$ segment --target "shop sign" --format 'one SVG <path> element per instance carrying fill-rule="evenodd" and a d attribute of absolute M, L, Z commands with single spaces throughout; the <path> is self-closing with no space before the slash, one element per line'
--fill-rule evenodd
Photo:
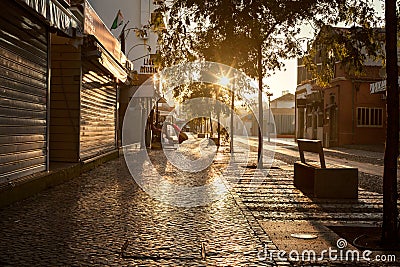
<path fill-rule="evenodd" d="M 384 80 L 370 84 L 370 93 L 372 94 L 385 92 L 386 90 L 386 80 Z M 398 83 L 400 84 L 400 76 L 398 79 Z"/>
<path fill-rule="evenodd" d="M 84 25 L 84 33 L 95 36 L 99 43 L 119 62 L 121 59 L 121 45 L 118 40 L 114 37 L 110 31 L 97 14 L 90 4 L 86 0 L 85 4 Z"/>

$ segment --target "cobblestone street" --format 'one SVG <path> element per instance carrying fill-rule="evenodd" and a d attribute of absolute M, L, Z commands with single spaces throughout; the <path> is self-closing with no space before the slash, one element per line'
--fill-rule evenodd
<path fill-rule="evenodd" d="M 0 213 L 1 221 L 0 266 L 85 266 L 89 265 L 110 266 L 132 265 L 139 266 L 240 266 L 264 266 L 257 259 L 257 251 L 262 249 L 262 243 L 256 235 L 232 197 L 228 195 L 223 199 L 203 207 L 189 208 L 181 208 L 170 206 L 154 200 L 139 188 L 131 177 L 125 165 L 124 158 L 109 162 L 62 185 L 3 209 Z M 122 258 L 120 254 L 123 244 L 128 245 Z M 205 260 L 202 259 L 202 242 L 205 246 Z"/>
<path fill-rule="evenodd" d="M 381 195 L 360 189 L 358 203 L 310 199 L 293 186 L 293 166 L 275 159 L 271 169 L 262 173 L 253 169 L 242 168 L 255 162 L 255 152 L 248 155 L 236 148 L 234 162 L 240 167 L 236 170 L 227 164 L 230 154 L 225 146 L 215 155 L 213 165 L 202 171 L 191 173 L 180 171 L 168 162 L 162 150 L 149 151 L 149 156 L 158 173 L 174 183 L 196 186 L 208 183 L 224 171 L 224 186 L 229 189 L 220 200 L 198 207 L 176 207 L 154 199 L 141 189 L 131 176 L 122 156 L 68 182 L 2 209 L 0 227 L 2 234 L 0 245 L 0 265 L 5 266 L 188 266 L 284 266 L 298 263 L 275 257 L 259 258 L 259 252 L 265 248 L 271 255 L 279 249 L 289 249 L 287 241 L 291 233 L 304 230 L 302 226 L 305 222 L 316 227 L 322 224 L 359 223 L 375 226 L 380 224 L 382 207 Z M 350 262 L 329 262 L 326 258 L 318 262 L 319 266 L 350 266 Z M 191 158 L 196 159 L 195 144 L 188 146 Z M 335 247 L 337 238 L 322 245 Z M 173 198 L 173 191 L 163 193 Z M 362 262 L 366 267 L 374 264 L 370 262 Z M 361 262 L 352 263 L 359 266 Z"/>
<path fill-rule="evenodd" d="M 400 179 L 399 96 L 400 0 L 266 1 L 206 0 L 117 0 L 107 1 L 85 0 L 1 0 L 0 5 L 0 169 L 0 267 L 107 266 L 213 266 L 344 267 L 400 266 Z"/>

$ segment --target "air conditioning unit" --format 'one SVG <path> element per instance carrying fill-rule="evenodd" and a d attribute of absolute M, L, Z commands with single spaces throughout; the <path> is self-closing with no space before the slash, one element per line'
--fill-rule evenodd
<path fill-rule="evenodd" d="M 137 35 L 140 39 L 144 40 L 147 40 L 149 38 L 148 31 L 145 29 L 141 29 L 143 30 L 139 30 L 137 31 Z"/>
<path fill-rule="evenodd" d="M 143 40 L 147 40 L 149 38 L 148 34 L 144 34 L 146 35 L 142 35 L 139 37 Z"/>

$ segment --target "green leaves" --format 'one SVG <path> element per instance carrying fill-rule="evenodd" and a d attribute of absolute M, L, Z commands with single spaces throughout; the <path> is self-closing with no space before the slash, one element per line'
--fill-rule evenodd
<path fill-rule="evenodd" d="M 328 34 L 320 34 L 318 40 L 319 46 L 324 46 L 331 56 L 322 58 L 322 73 L 315 71 L 315 78 L 322 83 L 328 83 L 333 74 L 333 67 L 336 61 L 342 61 L 344 66 L 355 73 L 361 73 L 362 65 L 366 55 L 375 56 L 381 45 L 375 41 L 374 29 L 380 22 L 369 0 L 254 0 L 250 1 L 230 0 L 177 0 L 166 10 L 165 15 L 169 17 L 168 30 L 161 45 L 161 51 L 164 65 L 168 66 L 190 60 L 204 60 L 217 62 L 232 66 L 243 71 L 250 77 L 257 77 L 257 48 L 261 43 L 263 56 L 263 76 L 268 73 L 281 68 L 283 59 L 293 57 L 300 57 L 304 55 L 298 40 L 301 28 L 305 23 L 312 26 L 315 36 L 328 25 L 342 25 L 349 30 Z M 315 48 L 307 52 L 307 57 L 311 58 L 315 56 L 317 52 Z"/>
<path fill-rule="evenodd" d="M 329 86 L 329 82 L 334 78 L 334 71 L 336 67 L 340 67 L 344 69 L 347 74 L 354 77 L 359 77 L 364 75 L 364 68 L 368 60 L 378 60 L 382 57 L 383 41 L 383 33 L 382 29 L 363 28 L 361 27 L 341 28 L 329 26 L 324 26 L 319 33 L 315 40 L 313 45 L 304 59 L 305 64 L 312 73 L 317 85 L 324 87 Z"/>

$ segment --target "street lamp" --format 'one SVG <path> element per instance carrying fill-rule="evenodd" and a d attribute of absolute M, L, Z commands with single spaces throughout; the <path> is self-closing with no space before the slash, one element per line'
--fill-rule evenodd
<path fill-rule="evenodd" d="M 221 76 L 219 82 L 220 85 L 225 87 L 230 83 L 230 79 L 228 77 L 224 76 Z M 218 107 L 218 115 L 217 113 L 218 119 L 218 125 L 217 129 L 218 139 L 218 147 L 220 144 L 220 111 Z M 218 102 L 219 90 L 218 88 L 217 95 L 217 100 Z M 217 103 L 218 105 L 220 104 L 218 103 Z M 232 124 L 231 127 L 232 129 Z M 231 115 L 232 117 L 232 114 Z"/>
<path fill-rule="evenodd" d="M 270 135 L 271 113 L 271 104 L 270 97 L 273 96 L 273 93 L 269 92 L 267 92 L 268 102 L 269 111 L 268 114 L 268 121 L 267 128 L 268 138 L 268 142 L 270 142 Z"/>
<path fill-rule="evenodd" d="M 133 49 L 134 48 L 141 45 L 143 46 L 147 46 L 147 49 L 150 54 L 151 50 L 151 46 L 147 44 L 143 43 L 138 43 L 140 44 L 137 44 L 131 47 L 128 52 L 126 56 L 129 60 L 129 55 L 130 53 Z M 141 57 L 140 57 L 136 59 L 130 61 L 134 61 L 144 57 L 148 55 L 146 55 Z"/>
<path fill-rule="evenodd" d="M 119 36 L 119 38 L 121 42 L 121 50 L 125 55 L 125 41 L 126 37 L 129 33 L 131 30 L 135 30 L 136 33 L 143 39 L 148 39 L 148 34 L 146 29 L 148 26 L 146 27 L 146 26 L 141 29 L 136 27 L 132 27 L 127 29 L 125 29 L 129 22 L 129 20 L 123 27 Z M 126 31 L 126 35 L 125 33 Z"/>
<path fill-rule="evenodd" d="M 162 93 L 163 88 L 163 84 L 165 81 L 161 75 L 154 75 L 153 77 L 153 81 L 156 86 L 156 82 L 158 82 L 158 95 L 161 95 Z M 162 95 L 156 102 L 156 123 L 158 123 L 159 119 L 158 104 L 160 103 L 162 104 L 167 103 L 166 99 Z"/>
<path fill-rule="evenodd" d="M 166 99 L 163 97 L 162 97 L 156 101 L 156 123 L 160 122 L 159 121 L 159 109 L 158 105 L 160 104 L 164 104 L 167 103 Z"/>

